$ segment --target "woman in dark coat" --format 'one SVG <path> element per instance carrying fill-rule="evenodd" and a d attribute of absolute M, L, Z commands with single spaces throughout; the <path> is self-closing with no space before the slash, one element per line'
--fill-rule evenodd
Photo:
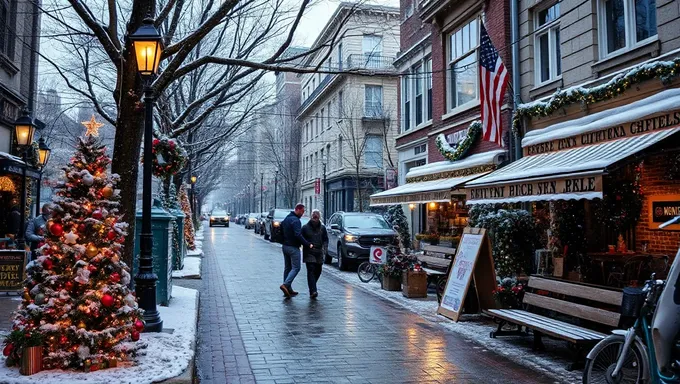
<path fill-rule="evenodd" d="M 320 212 L 317 210 L 313 210 L 310 221 L 302 228 L 302 234 L 305 239 L 314 246 L 311 248 L 304 247 L 303 251 L 303 262 L 305 263 L 307 271 L 307 280 L 311 298 L 316 298 L 318 295 L 317 287 L 316 285 L 321 274 L 324 257 L 324 251 L 328 243 L 328 238 L 325 226 L 320 222 Z"/>

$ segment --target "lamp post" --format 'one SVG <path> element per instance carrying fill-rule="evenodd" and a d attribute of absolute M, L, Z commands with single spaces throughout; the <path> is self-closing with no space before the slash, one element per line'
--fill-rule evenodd
<path fill-rule="evenodd" d="M 325 155 L 322 160 L 323 174 L 323 214 L 324 224 L 327 220 L 327 202 L 326 173 L 327 159 Z"/>
<path fill-rule="evenodd" d="M 260 188 L 260 211 L 258 212 L 263 212 L 263 181 L 264 173 L 261 173 Z"/>
<path fill-rule="evenodd" d="M 36 198 L 36 206 L 35 215 L 36 217 L 40 215 L 40 204 L 42 176 L 44 170 L 49 160 L 51 153 L 51 149 L 47 145 L 43 137 L 41 137 L 39 141 L 39 150 L 38 165 L 40 169 L 39 173 L 40 177 L 37 185 Z"/>
<path fill-rule="evenodd" d="M 156 303 L 156 292 L 157 276 L 153 271 L 153 260 L 152 256 L 153 242 L 153 236 L 151 230 L 151 220 L 152 160 L 152 133 L 154 94 L 151 85 L 152 80 L 157 72 L 162 50 L 162 37 L 154 25 L 154 20 L 148 15 L 140 27 L 133 33 L 129 37 L 133 44 L 138 70 L 144 82 L 144 101 L 145 105 L 144 124 L 143 189 L 142 224 L 140 239 L 139 273 L 135 276 L 135 289 L 139 305 L 144 310 L 145 332 L 161 332 L 163 324 Z"/>
<path fill-rule="evenodd" d="M 195 217 L 196 216 L 195 205 L 195 185 L 197 181 L 197 177 L 196 175 L 192 175 L 190 176 L 191 186 L 191 207 L 192 213 Z"/>
<path fill-rule="evenodd" d="M 411 229 L 412 243 L 415 238 L 414 237 L 414 211 L 416 206 L 414 203 L 410 203 L 409 206 L 410 211 L 411 215 Z"/>
<path fill-rule="evenodd" d="M 28 158 L 28 152 L 32 142 L 35 130 L 35 125 L 28 110 L 23 110 L 21 116 L 15 121 L 15 130 L 17 145 L 22 155 L 22 159 L 24 163 L 22 169 L 22 190 L 20 198 L 20 226 L 18 234 L 17 245 L 19 250 L 25 250 L 26 204 L 26 170 Z"/>
<path fill-rule="evenodd" d="M 279 171 L 277 170 L 275 171 L 274 192 L 274 204 L 273 208 L 276 209 L 277 205 L 277 195 L 278 179 L 278 175 Z"/>
<path fill-rule="evenodd" d="M 254 213 L 256 210 L 256 199 L 255 201 L 256 195 L 256 180 L 253 180 L 252 185 L 253 183 L 252 192 L 252 212 Z"/>

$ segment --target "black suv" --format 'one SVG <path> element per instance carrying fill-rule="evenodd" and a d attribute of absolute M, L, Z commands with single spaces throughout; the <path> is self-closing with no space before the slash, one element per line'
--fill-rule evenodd
<path fill-rule="evenodd" d="M 359 262 L 368 260 L 371 246 L 383 246 L 394 245 L 398 243 L 397 234 L 380 214 L 369 213 L 336 212 L 330 218 L 326 227 L 329 239 L 328 250 L 325 262 L 330 263 L 333 257 L 337 257 L 339 270 L 349 270 L 350 263 L 355 264 Z"/>
<path fill-rule="evenodd" d="M 265 226 L 264 239 L 273 242 L 283 243 L 283 236 L 281 228 L 281 223 L 285 218 L 293 209 L 271 209 L 265 221 Z"/>

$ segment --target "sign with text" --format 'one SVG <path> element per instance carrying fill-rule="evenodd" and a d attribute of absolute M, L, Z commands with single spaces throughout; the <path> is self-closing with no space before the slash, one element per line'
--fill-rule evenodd
<path fill-rule="evenodd" d="M 468 129 L 464 129 L 459 131 L 446 135 L 446 140 L 448 144 L 452 145 L 456 145 L 460 143 L 466 137 L 468 133 Z"/>
<path fill-rule="evenodd" d="M 317 177 L 314 181 L 314 190 L 316 195 L 319 195 L 320 193 L 320 179 L 318 178 Z"/>
<path fill-rule="evenodd" d="M 371 197 L 371 206 L 373 206 L 403 204 L 417 203 L 438 202 L 447 202 L 451 200 L 451 190 L 440 191 L 424 192 L 377 197 Z"/>
<path fill-rule="evenodd" d="M 525 156 L 535 155 L 580 147 L 628 137 L 632 137 L 659 130 L 675 128 L 680 125 L 680 111 L 674 111 L 638 120 L 632 122 L 585 133 L 573 136 L 526 146 L 523 150 Z"/>
<path fill-rule="evenodd" d="M 0 252 L 0 291 L 15 291 L 22 288 L 23 284 L 25 268 L 27 256 L 27 252 L 16 250 L 4 250 Z"/>
<path fill-rule="evenodd" d="M 369 259 L 371 264 L 384 264 L 387 260 L 387 249 L 382 247 L 372 246 L 370 249 L 370 257 Z"/>
<path fill-rule="evenodd" d="M 544 199 L 550 196 L 555 196 L 567 194 L 602 193 L 602 175 L 591 175 L 589 176 L 579 176 L 553 180 L 527 181 L 519 181 L 503 184 L 480 187 L 472 187 L 466 189 L 467 201 L 488 200 L 509 200 L 536 201 Z"/>
<path fill-rule="evenodd" d="M 659 229 L 659 225 L 672 219 L 677 216 L 680 216 L 680 195 L 653 195 L 648 197 L 649 201 L 649 225 L 650 229 Z M 664 230 L 680 230 L 680 224 L 674 224 L 664 228 Z"/>
<path fill-rule="evenodd" d="M 457 322 L 463 310 L 465 301 L 470 285 L 474 281 L 479 308 L 484 309 L 494 308 L 495 304 L 492 293 L 496 286 L 496 278 L 490 243 L 485 229 L 477 228 L 465 228 L 464 232 L 458 246 L 454 260 L 449 272 L 446 286 L 437 313 L 445 316 Z"/>

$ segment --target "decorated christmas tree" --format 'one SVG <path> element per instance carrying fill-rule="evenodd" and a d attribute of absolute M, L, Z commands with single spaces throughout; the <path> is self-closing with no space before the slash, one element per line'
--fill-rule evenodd
<path fill-rule="evenodd" d="M 13 330 L 26 333 L 26 338 L 38 332 L 43 338 L 43 365 L 44 369 L 61 368 L 76 368 L 91 371 L 111 366 L 135 353 L 135 344 L 129 341 L 139 340 L 139 333 L 144 327 L 135 297 L 128 288 L 131 278 L 128 267 L 120 258 L 128 226 L 118 213 L 119 190 L 114 189 L 119 178 L 116 174 L 108 175 L 107 170 L 110 160 L 96 135 L 96 129 L 89 128 L 86 137 L 78 139 L 76 152 L 65 169 L 65 178 L 58 185 L 51 219 L 48 223 L 44 244 L 39 247 L 39 257 L 28 264 L 22 304 L 14 315 Z"/>
<path fill-rule="evenodd" d="M 401 205 L 391 205 L 388 209 L 384 216 L 386 221 L 392 226 L 397 228 L 397 230 L 404 248 L 409 249 L 411 248 L 411 240 L 409 226 L 408 221 L 404 213 Z"/>
<path fill-rule="evenodd" d="M 195 239 L 195 229 L 193 224 L 191 207 L 189 199 L 187 195 L 186 189 L 184 185 L 180 187 L 179 197 L 182 209 L 185 215 L 184 222 L 184 238 L 188 249 L 192 250 L 196 250 Z"/>

